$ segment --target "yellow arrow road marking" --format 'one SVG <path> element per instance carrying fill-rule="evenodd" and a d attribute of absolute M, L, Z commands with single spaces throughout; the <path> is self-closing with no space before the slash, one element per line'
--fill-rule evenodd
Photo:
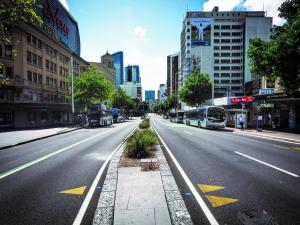
<path fill-rule="evenodd" d="M 206 196 L 207 198 L 210 202 L 213 207 L 217 207 L 225 205 L 239 201 L 237 200 L 239 199 L 229 198 L 214 196 L 208 195 Z"/>
<path fill-rule="evenodd" d="M 206 184 L 198 184 L 198 186 L 203 193 L 211 192 L 214 191 L 222 189 L 224 189 L 224 187 L 222 186 L 204 185 Z"/>
<path fill-rule="evenodd" d="M 83 195 L 83 193 L 84 193 L 87 186 L 82 186 L 82 187 L 71 189 L 65 190 L 58 193 L 68 194 L 81 195 Z"/>

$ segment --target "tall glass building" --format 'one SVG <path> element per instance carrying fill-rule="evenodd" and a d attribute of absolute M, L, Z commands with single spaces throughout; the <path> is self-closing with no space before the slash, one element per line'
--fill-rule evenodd
<path fill-rule="evenodd" d="M 139 67 L 138 65 L 131 65 L 133 66 L 129 66 L 125 67 L 125 82 L 128 82 L 141 83 L 141 81 Z"/>
<path fill-rule="evenodd" d="M 124 52 L 120 51 L 113 54 L 113 55 L 115 70 L 115 86 L 118 87 L 122 84 L 124 83 L 123 74 L 123 53 Z"/>

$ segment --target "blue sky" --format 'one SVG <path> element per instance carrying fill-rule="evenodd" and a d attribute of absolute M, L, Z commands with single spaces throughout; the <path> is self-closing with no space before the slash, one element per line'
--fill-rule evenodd
<path fill-rule="evenodd" d="M 84 0 L 60 0 L 66 7 L 77 21 L 79 25 L 81 40 L 81 57 L 88 61 L 100 61 L 101 55 L 105 54 L 107 50 L 111 53 L 122 51 L 124 52 L 124 65 L 139 65 L 142 79 L 143 90 L 157 90 L 160 84 L 166 82 L 167 72 L 167 64 L 166 59 L 168 55 L 178 52 L 180 48 L 180 34 L 184 17 L 187 10 L 191 11 L 212 10 L 213 6 L 218 5 L 221 10 L 231 10 L 241 8 L 252 10 L 268 10 L 268 16 L 276 16 L 278 6 L 283 0 L 194 0 Z M 281 23 L 276 17 L 275 23 Z"/>

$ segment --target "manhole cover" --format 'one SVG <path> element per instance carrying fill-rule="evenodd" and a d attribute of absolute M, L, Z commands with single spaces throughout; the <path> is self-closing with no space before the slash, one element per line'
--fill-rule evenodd
<path fill-rule="evenodd" d="M 245 225 L 279 225 L 271 215 L 264 211 L 261 212 L 253 210 L 247 210 L 238 213 L 238 219 Z"/>

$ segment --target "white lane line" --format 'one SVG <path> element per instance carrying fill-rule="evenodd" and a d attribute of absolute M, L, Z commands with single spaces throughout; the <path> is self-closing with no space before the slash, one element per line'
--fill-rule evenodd
<path fill-rule="evenodd" d="M 288 171 L 282 169 L 278 167 L 274 166 L 270 164 L 254 158 L 245 154 L 235 151 L 233 151 L 237 154 L 238 154 L 247 158 L 255 161 L 262 164 L 277 170 L 292 176 L 295 177 L 299 177 L 299 175 L 292 173 Z"/>
<path fill-rule="evenodd" d="M 103 164 L 95 178 L 90 188 L 88 193 L 87 193 L 86 197 L 83 202 L 79 211 L 73 223 L 73 225 L 80 225 L 82 221 L 84 216 L 92 197 L 98 183 L 102 175 L 104 170 L 111 159 L 112 157 L 119 148 L 123 145 L 125 140 L 136 130 L 136 128 L 132 130 L 126 137 L 114 150 L 109 156 Z"/>
<path fill-rule="evenodd" d="M 168 153 L 172 159 L 178 170 L 188 186 L 195 197 L 198 203 L 205 215 L 211 225 L 219 225 L 219 224 L 200 195 L 199 194 L 190 180 L 178 162 L 166 144 L 163 140 L 154 126 L 153 126 L 159 138 L 165 147 Z"/>
<path fill-rule="evenodd" d="M 187 134 L 194 135 L 192 133 L 187 131 L 182 131 Z"/>
<path fill-rule="evenodd" d="M 290 151 L 290 148 L 288 147 L 277 145 L 271 145 L 274 147 L 285 149 L 289 149 Z"/>
<path fill-rule="evenodd" d="M 275 138 L 268 136 L 264 136 L 252 134 L 239 132 L 232 132 L 235 134 L 248 136 L 260 138 L 265 139 L 272 140 L 276 141 L 289 143 L 297 145 L 300 145 L 300 143 L 295 141 L 296 142 L 290 141 L 289 141 L 281 139 Z"/>
<path fill-rule="evenodd" d="M 17 172 L 29 167 L 36 164 L 53 156 L 63 152 L 78 145 L 88 141 L 94 138 L 108 133 L 112 131 L 110 130 L 101 133 L 85 139 L 81 141 L 75 143 L 71 145 L 60 149 L 46 155 L 40 157 L 36 159 L 18 166 L 8 171 L 1 173 L 0 174 L 0 179 L 2 179 Z"/>

